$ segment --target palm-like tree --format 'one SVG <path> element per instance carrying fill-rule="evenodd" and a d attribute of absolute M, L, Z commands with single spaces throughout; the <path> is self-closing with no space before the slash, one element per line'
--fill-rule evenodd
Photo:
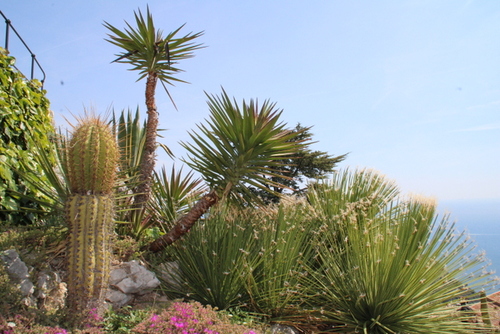
<path fill-rule="evenodd" d="M 140 209 L 144 207 L 150 197 L 152 178 L 155 165 L 155 153 L 157 145 L 156 141 L 158 124 L 158 113 L 155 100 L 155 93 L 157 82 L 160 81 L 175 107 L 175 104 L 167 89 L 166 84 L 173 85 L 174 82 L 185 82 L 175 76 L 182 71 L 176 64 L 181 60 L 193 57 L 193 51 L 202 48 L 202 44 L 192 42 L 203 34 L 203 32 L 191 33 L 178 38 L 177 35 L 184 25 L 175 30 L 164 37 L 161 30 L 156 30 L 151 13 L 148 7 L 145 18 L 140 10 L 135 14 L 136 28 L 126 22 L 128 28 L 121 30 L 106 22 L 103 25 L 111 31 L 107 41 L 123 49 L 114 62 L 124 63 L 132 65 L 131 70 L 139 71 L 139 80 L 146 78 L 146 87 L 145 98 L 147 109 L 146 140 L 141 161 L 139 183 L 135 191 L 136 195 L 134 199 L 136 208 Z"/>
<path fill-rule="evenodd" d="M 207 125 L 198 125 L 201 135 L 194 132 L 190 133 L 193 144 L 181 143 L 188 152 L 190 159 L 185 161 L 191 168 L 200 173 L 210 190 L 196 202 L 189 212 L 178 220 L 172 230 L 149 245 L 149 251 L 158 252 L 184 235 L 209 208 L 222 200 L 227 200 L 232 202 L 252 204 L 260 200 L 249 186 L 264 190 L 274 192 L 269 188 L 279 188 L 284 186 L 271 177 L 288 178 L 277 170 L 282 164 L 283 159 L 295 155 L 299 149 L 304 147 L 306 143 L 292 140 L 297 133 L 286 129 L 286 125 L 278 121 L 282 111 L 277 109 L 275 104 L 266 100 L 260 107 L 257 101 L 243 102 L 241 107 L 224 92 L 219 96 L 211 96 L 207 94 L 209 107 L 211 114 Z"/>

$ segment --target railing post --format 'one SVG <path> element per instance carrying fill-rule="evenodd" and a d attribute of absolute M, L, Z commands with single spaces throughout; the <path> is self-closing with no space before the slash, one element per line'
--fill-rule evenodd
<path fill-rule="evenodd" d="M 5 49 L 8 50 L 9 42 L 9 33 L 11 28 L 28 51 L 30 54 L 32 58 L 31 65 L 31 75 L 30 80 L 33 80 L 34 78 L 35 63 L 41 71 L 43 75 L 43 77 L 41 81 L 42 87 L 43 89 L 43 86 L 46 76 L 44 71 L 40 64 L 36 58 L 35 54 L 33 53 L 25 42 L 20 35 L 12 25 L 10 20 L 5 16 L 1 10 L 0 9 L 0 14 L 5 20 L 6 24 L 5 45 Z"/>
<path fill-rule="evenodd" d="M 6 28 L 5 45 L 5 49 L 8 50 L 9 35 L 9 31 L 10 23 L 11 21 L 8 19 L 5 20 L 6 24 Z"/>
<path fill-rule="evenodd" d="M 35 54 L 31 54 L 32 59 L 31 62 L 31 76 L 30 80 L 33 80 L 34 76 L 34 72 L 35 60 L 36 57 Z M 43 84 L 43 81 L 42 82 Z"/>

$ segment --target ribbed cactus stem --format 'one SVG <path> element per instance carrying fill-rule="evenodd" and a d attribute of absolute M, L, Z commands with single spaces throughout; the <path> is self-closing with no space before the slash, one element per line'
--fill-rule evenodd
<path fill-rule="evenodd" d="M 118 147 L 114 135 L 107 125 L 103 121 L 98 118 L 89 118 L 82 121 L 73 133 L 68 149 L 67 165 L 70 188 L 73 193 L 77 193 L 84 194 L 88 193 L 95 194 L 107 194 L 113 191 L 116 173 L 116 166 L 118 155 Z"/>
<path fill-rule="evenodd" d="M 115 137 L 109 126 L 98 118 L 90 116 L 80 120 L 78 125 L 74 130 L 66 152 L 66 164 L 69 186 L 72 194 L 67 198 L 66 207 L 66 217 L 69 228 L 69 233 L 67 254 L 68 276 L 68 304 L 70 311 L 71 320 L 77 323 L 82 321 L 91 309 L 96 309 L 99 314 L 103 311 L 104 293 L 107 289 L 111 255 L 110 244 L 112 239 L 113 227 L 114 203 L 113 190 L 115 185 L 116 171 L 119 152 Z"/>
<path fill-rule="evenodd" d="M 107 195 L 83 195 L 77 194 L 69 197 L 67 203 L 67 218 L 70 222 L 68 258 L 68 305 L 72 310 L 81 311 L 99 308 L 108 281 L 110 266 L 110 238 L 112 234 L 114 209 L 114 197 Z"/>

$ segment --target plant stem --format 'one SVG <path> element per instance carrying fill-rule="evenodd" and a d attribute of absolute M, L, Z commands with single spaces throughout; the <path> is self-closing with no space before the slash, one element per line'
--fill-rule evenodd
<path fill-rule="evenodd" d="M 219 201 L 219 197 L 213 189 L 212 191 L 205 195 L 191 208 L 189 212 L 178 220 L 173 228 L 166 234 L 160 237 L 148 245 L 147 249 L 152 252 L 158 252 L 165 249 L 168 246 L 173 243 L 187 233 L 201 217 L 201 216 L 207 212 L 209 208 L 215 205 Z"/>
<path fill-rule="evenodd" d="M 145 145 L 139 171 L 140 174 L 139 178 L 140 182 L 135 191 L 134 205 L 137 210 L 142 210 L 147 203 L 150 197 L 151 191 L 152 175 L 154 170 L 156 159 L 156 142 L 158 123 L 158 114 L 155 99 L 155 91 L 158 79 L 157 72 L 151 71 L 148 75 L 146 85 L 146 94 L 145 92 L 147 111 L 146 136 Z"/>

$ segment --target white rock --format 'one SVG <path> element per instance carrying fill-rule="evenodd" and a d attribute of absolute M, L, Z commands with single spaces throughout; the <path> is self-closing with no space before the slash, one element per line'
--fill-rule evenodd
<path fill-rule="evenodd" d="M 299 334 L 300 332 L 296 329 L 293 327 L 285 325 L 275 324 L 271 326 L 270 333 L 273 334 Z"/>
<path fill-rule="evenodd" d="M 109 281 L 110 289 L 107 294 L 106 300 L 113 304 L 114 307 L 121 307 L 132 301 L 135 297 L 147 294 L 160 285 L 160 283 L 155 274 L 147 269 L 136 261 L 130 261 L 122 264 L 111 272 Z"/>
<path fill-rule="evenodd" d="M 10 277 L 15 283 L 19 284 L 19 287 L 23 296 L 31 296 L 34 292 L 34 286 L 30 279 L 29 270 L 25 263 L 21 260 L 18 253 L 14 249 L 10 249 L 0 253 L 0 259 L 5 263 L 6 270 Z"/>
<path fill-rule="evenodd" d="M 106 301 L 107 301 L 112 304 L 115 308 L 119 308 L 124 306 L 134 299 L 133 295 L 128 295 L 118 290 L 109 289 L 106 296 Z"/>

